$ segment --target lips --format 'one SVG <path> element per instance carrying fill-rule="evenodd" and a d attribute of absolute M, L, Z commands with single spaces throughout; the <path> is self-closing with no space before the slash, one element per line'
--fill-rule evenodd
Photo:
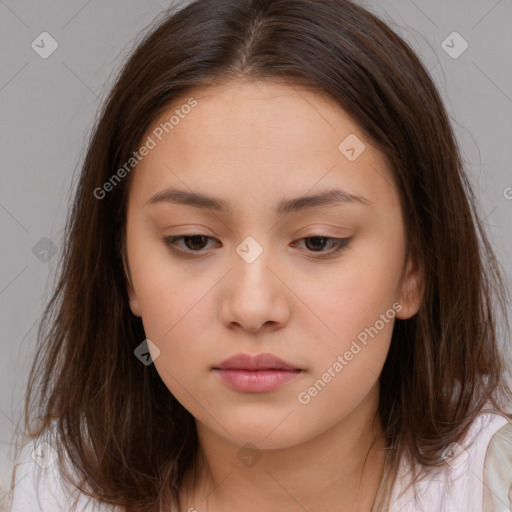
<path fill-rule="evenodd" d="M 244 393 L 263 393 L 273 391 L 285 384 L 295 380 L 303 374 L 303 370 L 296 367 L 271 354 L 261 354 L 254 356 L 247 354 L 237 354 L 212 369 L 220 378 L 223 383 L 233 390 Z"/>
<path fill-rule="evenodd" d="M 249 354 L 238 354 L 224 361 L 212 369 L 218 370 L 250 370 L 254 371 L 263 370 L 275 370 L 300 371 L 300 369 L 271 354 L 264 353 L 253 356 Z"/>

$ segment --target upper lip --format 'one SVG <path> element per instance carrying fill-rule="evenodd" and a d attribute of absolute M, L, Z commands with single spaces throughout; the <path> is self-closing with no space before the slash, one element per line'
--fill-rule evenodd
<path fill-rule="evenodd" d="M 300 369 L 291 365 L 274 355 L 269 353 L 265 353 L 254 355 L 240 353 L 233 356 L 213 368 L 216 369 L 225 369 L 248 370 L 265 370 L 269 369 L 276 370 L 298 370 Z"/>

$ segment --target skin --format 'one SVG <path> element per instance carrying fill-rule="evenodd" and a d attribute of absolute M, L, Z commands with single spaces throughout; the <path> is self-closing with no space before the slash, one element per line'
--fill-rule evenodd
<path fill-rule="evenodd" d="M 384 443 L 380 421 L 374 421 L 378 405 L 379 377 L 388 352 L 394 320 L 389 321 L 306 406 L 296 399 L 324 374 L 360 334 L 398 301 L 402 308 L 395 316 L 404 320 L 416 314 L 421 300 L 421 278 L 412 258 L 406 259 L 406 240 L 399 196 L 385 157 L 369 141 L 354 121 L 336 104 L 322 95 L 279 82 L 236 82 L 200 88 L 179 100 L 149 128 L 146 137 L 192 95 L 199 102 L 139 164 L 134 172 L 128 200 L 126 248 L 127 287 L 132 313 L 142 318 L 146 336 L 161 350 L 153 364 L 168 388 L 196 420 L 201 456 L 198 460 L 199 483 L 194 485 L 188 472 L 180 495 L 180 510 L 216 511 L 371 511 L 384 463 Z M 238 352 L 254 354 L 269 352 L 303 370 L 295 379 L 268 393 L 244 393 L 230 389 L 211 368 Z M 345 203 L 279 215 L 274 211 L 278 201 L 337 187 L 364 197 L 369 204 Z M 145 204 L 154 194 L 172 186 L 225 199 L 232 210 L 229 214 L 170 203 Z M 193 257 L 178 257 L 162 240 L 163 236 L 195 234 L 214 237 L 197 242 L 181 240 L 177 245 Z M 337 147 L 350 134 L 355 134 L 367 147 L 355 161 L 349 161 Z M 248 264 L 235 250 L 247 236 L 252 236 L 264 250 L 256 260 Z M 349 245 L 329 258 L 318 257 L 331 251 L 332 245 L 306 238 L 314 236 L 352 238 Z M 260 459 L 249 468 L 237 455 L 248 442 L 257 447 Z"/>

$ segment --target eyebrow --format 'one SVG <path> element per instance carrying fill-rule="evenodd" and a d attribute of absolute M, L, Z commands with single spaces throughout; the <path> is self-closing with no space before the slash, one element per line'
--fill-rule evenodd
<path fill-rule="evenodd" d="M 290 199 L 285 199 L 280 202 L 276 208 L 276 213 L 282 215 L 307 209 L 338 204 L 343 204 L 350 203 L 354 204 L 367 205 L 372 204 L 369 200 L 359 195 L 349 193 L 341 189 L 332 189 L 311 195 L 305 195 Z M 145 204 L 145 206 L 161 203 L 174 203 L 204 209 L 214 210 L 220 212 L 229 213 L 230 209 L 227 202 L 224 200 L 195 192 L 191 192 L 175 188 L 168 188 L 153 195 Z"/>

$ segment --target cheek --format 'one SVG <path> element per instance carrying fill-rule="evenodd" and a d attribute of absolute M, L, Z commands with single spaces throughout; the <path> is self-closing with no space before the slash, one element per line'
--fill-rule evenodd
<path fill-rule="evenodd" d="M 202 353 L 202 345 L 207 344 L 208 334 L 208 324 L 207 313 L 204 308 L 208 302 L 205 298 L 209 288 L 205 283 L 181 281 L 178 278 L 166 287 L 161 286 L 157 290 L 149 289 L 140 298 L 142 306 L 142 319 L 147 337 L 154 341 L 161 350 L 162 360 L 174 361 L 178 358 L 183 359 L 190 356 L 190 363 L 194 365 L 194 358 Z"/>
<path fill-rule="evenodd" d="M 339 299 L 336 307 L 330 306 L 330 310 L 325 310 L 322 319 L 329 327 L 329 331 L 321 325 L 309 330 L 312 336 L 304 342 L 304 350 L 311 354 L 311 385 L 320 380 L 319 386 L 328 383 L 329 391 L 324 394 L 325 398 L 345 394 L 348 389 L 352 395 L 359 393 L 365 394 L 373 384 L 380 373 L 388 354 L 396 313 L 392 303 L 381 298 L 381 304 L 370 303 L 363 301 L 354 304 L 354 300 L 343 303 Z M 352 398 L 346 398 L 350 402 Z"/>
<path fill-rule="evenodd" d="M 161 378 L 169 390 L 187 410 L 195 411 L 196 404 L 192 397 L 204 396 L 201 386 L 207 376 L 209 366 L 214 363 L 208 356 L 211 350 L 212 339 L 208 337 L 208 323 L 203 323 L 203 315 L 201 298 L 204 294 L 204 290 L 191 291 L 189 287 L 186 294 L 169 293 L 160 299 L 152 298 L 146 303 L 148 314 L 143 316 L 144 329 L 147 337 L 153 341 L 159 348 L 159 355 L 154 362 L 155 367 Z"/>
<path fill-rule="evenodd" d="M 386 360 L 391 340 L 396 313 L 388 293 L 377 296 L 357 293 L 362 288 L 360 280 L 357 285 L 352 288 L 348 286 L 341 288 L 335 297 L 325 298 L 325 306 L 321 314 L 322 318 L 334 333 L 329 331 L 321 325 L 314 330 L 319 335 L 312 338 L 315 342 L 304 348 L 313 355 L 311 359 L 312 369 L 296 396 L 296 401 L 309 417 L 322 416 L 327 424 L 333 424 L 360 404 L 376 383 Z"/>
<path fill-rule="evenodd" d="M 216 340 L 212 339 L 213 326 L 212 321 L 212 286 L 219 280 L 215 276 L 186 272 L 178 265 L 172 263 L 169 258 L 165 264 L 161 265 L 148 266 L 145 278 L 141 283 L 138 294 L 145 334 L 159 349 L 160 353 L 154 364 L 162 380 L 179 401 L 188 406 L 187 399 L 188 393 L 198 393 L 200 384 L 205 377 L 209 366 L 216 362 L 211 359 L 212 345 Z"/>
<path fill-rule="evenodd" d="M 356 337 L 359 333 L 379 320 L 381 315 L 388 313 L 388 317 L 394 318 L 395 311 L 392 307 L 398 297 L 397 293 L 401 272 L 401 257 L 381 246 L 379 251 L 374 248 L 379 244 L 369 242 L 368 244 L 361 244 L 356 251 L 350 252 L 327 274 L 320 276 L 316 283 L 308 282 L 307 286 L 300 287 L 300 279 L 295 280 L 295 288 L 297 295 L 305 299 L 309 312 L 301 306 L 302 321 L 309 324 L 309 332 L 314 321 L 319 337 L 318 344 L 332 343 L 336 345 Z M 385 327 L 380 329 L 387 332 Z"/>
<path fill-rule="evenodd" d="M 346 253 L 339 263 L 318 285 L 312 284 L 299 290 L 298 295 L 305 298 L 309 309 L 301 308 L 301 328 L 310 335 L 305 350 L 310 351 L 314 346 L 312 362 L 314 366 L 313 378 L 318 379 L 330 369 L 337 375 L 329 386 L 331 391 L 325 395 L 340 392 L 343 396 L 343 390 L 361 388 L 373 385 L 387 357 L 395 319 L 400 306 L 397 302 L 397 290 L 402 268 L 402 255 L 399 250 L 401 246 L 400 238 L 385 239 L 369 237 L 359 243 L 356 248 Z M 343 370 L 336 372 L 333 366 L 337 362 L 343 366 Z M 338 362 L 338 356 L 342 356 L 343 361 Z"/>
<path fill-rule="evenodd" d="M 198 364 L 207 335 L 204 326 L 206 321 L 204 308 L 208 300 L 208 292 L 215 280 L 210 276 L 202 276 L 197 272 L 193 274 L 175 262 L 163 244 L 161 248 L 156 241 L 144 240 L 144 242 L 134 246 L 130 256 L 132 275 L 145 334 L 158 348 L 160 352 L 154 363 L 166 384 L 171 384 L 166 370 L 172 374 L 180 374 L 181 370 L 187 368 L 187 372 Z"/>

